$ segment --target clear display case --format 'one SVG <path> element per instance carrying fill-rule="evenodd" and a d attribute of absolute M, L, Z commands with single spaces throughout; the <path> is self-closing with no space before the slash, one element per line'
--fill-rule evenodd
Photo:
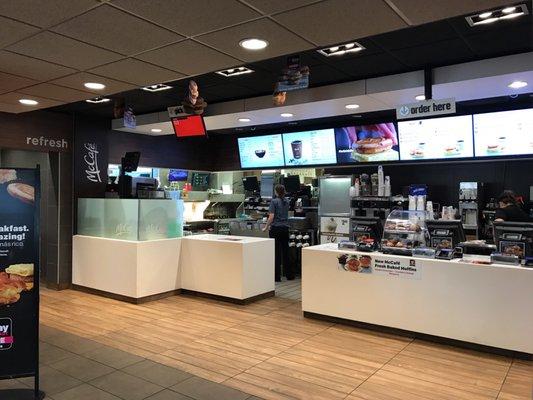
<path fill-rule="evenodd" d="M 382 251 L 389 254 L 412 255 L 414 248 L 426 247 L 429 239 L 426 223 L 427 213 L 424 211 L 393 210 L 389 215 L 385 223 L 382 242 Z"/>

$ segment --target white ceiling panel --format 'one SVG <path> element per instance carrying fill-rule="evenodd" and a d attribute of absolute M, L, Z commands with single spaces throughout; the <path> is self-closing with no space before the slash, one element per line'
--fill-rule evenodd
<path fill-rule="evenodd" d="M 104 48 L 126 55 L 138 53 L 179 41 L 184 38 L 182 36 L 133 16 L 116 8 L 107 5 L 103 5 L 57 26 L 51 29 L 55 32 Z"/>
<path fill-rule="evenodd" d="M 62 103 L 51 99 L 44 98 L 37 96 L 16 92 L 9 92 L 11 93 L 0 94 L 0 103 L 3 103 L 14 106 L 21 106 L 18 99 L 29 99 L 38 101 L 39 104 L 35 106 L 24 106 L 24 108 L 21 108 L 21 111 L 29 111 L 41 108 L 53 107 Z"/>
<path fill-rule="evenodd" d="M 235 0 L 196 0 L 192 1 L 180 0 L 114 0 L 111 4 L 118 6 L 135 14 L 148 19 L 184 35 L 191 36 L 208 32 L 239 23 L 258 17 L 260 14 L 249 7 Z"/>
<path fill-rule="evenodd" d="M 127 83 L 104 77 L 84 72 L 71 75 L 55 80 L 51 81 L 51 83 L 62 86 L 85 91 L 93 93 L 95 95 L 107 95 L 129 90 L 137 88 L 137 85 L 132 85 Z M 83 84 L 89 82 L 103 83 L 106 87 L 102 90 L 93 90 L 85 88 Z"/>
<path fill-rule="evenodd" d="M 241 63 L 240 61 L 208 47 L 190 40 L 188 40 L 136 56 L 136 58 L 188 75 L 196 75 L 213 71 L 228 67 L 234 66 Z"/>
<path fill-rule="evenodd" d="M 219 49 L 236 58 L 247 61 L 255 61 L 287 54 L 309 49 L 314 46 L 266 17 L 262 19 L 250 22 L 198 37 L 197 40 Z M 238 44 L 241 40 L 247 38 L 259 38 L 268 41 L 269 46 L 264 49 L 256 51 L 251 51 L 243 48 Z"/>
<path fill-rule="evenodd" d="M 14 74 L 38 80 L 45 81 L 67 75 L 75 72 L 75 70 L 70 68 L 65 67 L 15 53 L 9 52 L 4 50 L 0 50 L 0 71 Z"/>
<path fill-rule="evenodd" d="M 5 73 L 0 72 L 0 93 L 3 93 L 15 90 L 32 85 L 33 85 L 39 82 L 31 79 Z"/>
<path fill-rule="evenodd" d="M 99 4 L 99 0 L 0 0 L 0 15 L 9 17 L 41 27 L 48 27 L 67 19 L 75 16 Z"/>
<path fill-rule="evenodd" d="M 165 82 L 180 79 L 185 75 L 135 59 L 130 58 L 95 68 L 89 71 L 97 75 L 101 75 L 110 78 L 127 82 L 139 86 L 145 86 L 151 84 Z"/>
<path fill-rule="evenodd" d="M 65 87 L 51 84 L 47 83 L 37 85 L 18 90 L 21 93 L 32 95 L 50 99 L 62 102 L 73 102 L 82 100 L 94 97 L 94 94 Z"/>
<path fill-rule="evenodd" d="M 0 16 L 0 48 L 4 47 L 15 42 L 38 32 L 39 30 L 38 28 L 7 18 Z"/>
<path fill-rule="evenodd" d="M 331 45 L 375 34 L 404 28 L 408 25 L 382 0 L 325 0 L 325 1 L 276 15 L 272 17 L 288 28 L 318 45 Z"/>
<path fill-rule="evenodd" d="M 81 70 L 90 68 L 95 66 L 114 61 L 122 57 L 119 54 L 80 42 L 51 32 L 45 31 L 8 47 L 8 50 L 25 55 L 54 63 Z"/>
<path fill-rule="evenodd" d="M 507 5 L 515 3 L 515 1 L 503 0 L 432 0 L 426 4 L 421 4 L 421 0 L 388 0 L 391 4 L 407 17 L 410 22 L 416 25 L 464 14 L 472 13 L 477 11 L 481 11 L 495 7 Z"/>

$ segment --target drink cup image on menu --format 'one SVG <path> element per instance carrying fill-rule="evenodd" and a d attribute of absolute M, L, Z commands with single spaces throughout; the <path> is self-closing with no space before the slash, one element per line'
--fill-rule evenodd
<path fill-rule="evenodd" d="M 294 158 L 296 159 L 300 159 L 302 156 L 302 141 L 300 140 L 296 140 L 291 142 L 292 153 Z"/>
<path fill-rule="evenodd" d="M 334 128 L 327 129 L 297 132 L 292 132 L 283 134 L 283 141 L 285 160 L 287 166 L 312 165 L 331 164 L 336 164 L 336 153 L 334 133 Z"/>

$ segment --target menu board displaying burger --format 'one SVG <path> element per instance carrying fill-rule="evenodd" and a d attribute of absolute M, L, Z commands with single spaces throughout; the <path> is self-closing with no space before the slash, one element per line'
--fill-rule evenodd
<path fill-rule="evenodd" d="M 458 158 L 473 157 L 472 118 L 470 114 L 465 116 L 458 116 L 406 121 L 402 121 L 398 123 L 399 131 L 400 153 L 401 160 L 418 160 Z"/>
<path fill-rule="evenodd" d="M 0 169 L 0 240 L 0 361 L 0 377 L 12 377 L 35 374 L 37 365 L 38 299 L 38 278 L 39 274 L 38 253 L 38 209 L 36 205 L 38 198 L 39 171 L 32 169 Z"/>
<path fill-rule="evenodd" d="M 398 142 L 398 137 L 396 128 L 393 123 L 376 124 L 335 128 L 335 138 L 338 163 L 374 162 L 393 161 L 399 161 Z"/>
<path fill-rule="evenodd" d="M 477 157 L 533 154 L 533 109 L 525 109 L 519 110 L 507 111 L 474 115 L 474 128 L 475 156 Z"/>
<path fill-rule="evenodd" d="M 277 134 L 273 135 L 260 136 L 239 138 L 238 143 L 241 166 L 243 168 L 254 168 L 279 167 L 284 165 L 283 147 L 281 134 Z"/>
<path fill-rule="evenodd" d="M 323 129 L 310 131 L 296 132 L 283 134 L 283 143 L 285 159 L 285 165 L 288 166 L 335 164 L 337 162 L 334 135 L 334 129 Z"/>

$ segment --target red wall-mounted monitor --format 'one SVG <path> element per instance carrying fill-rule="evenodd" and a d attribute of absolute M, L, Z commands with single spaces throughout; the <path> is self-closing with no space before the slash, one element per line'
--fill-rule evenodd
<path fill-rule="evenodd" d="M 191 116 L 180 117 L 176 117 L 171 119 L 173 127 L 175 133 L 178 138 L 184 137 L 205 136 L 207 135 L 205 124 L 202 116 L 198 115 L 189 115 Z"/>

